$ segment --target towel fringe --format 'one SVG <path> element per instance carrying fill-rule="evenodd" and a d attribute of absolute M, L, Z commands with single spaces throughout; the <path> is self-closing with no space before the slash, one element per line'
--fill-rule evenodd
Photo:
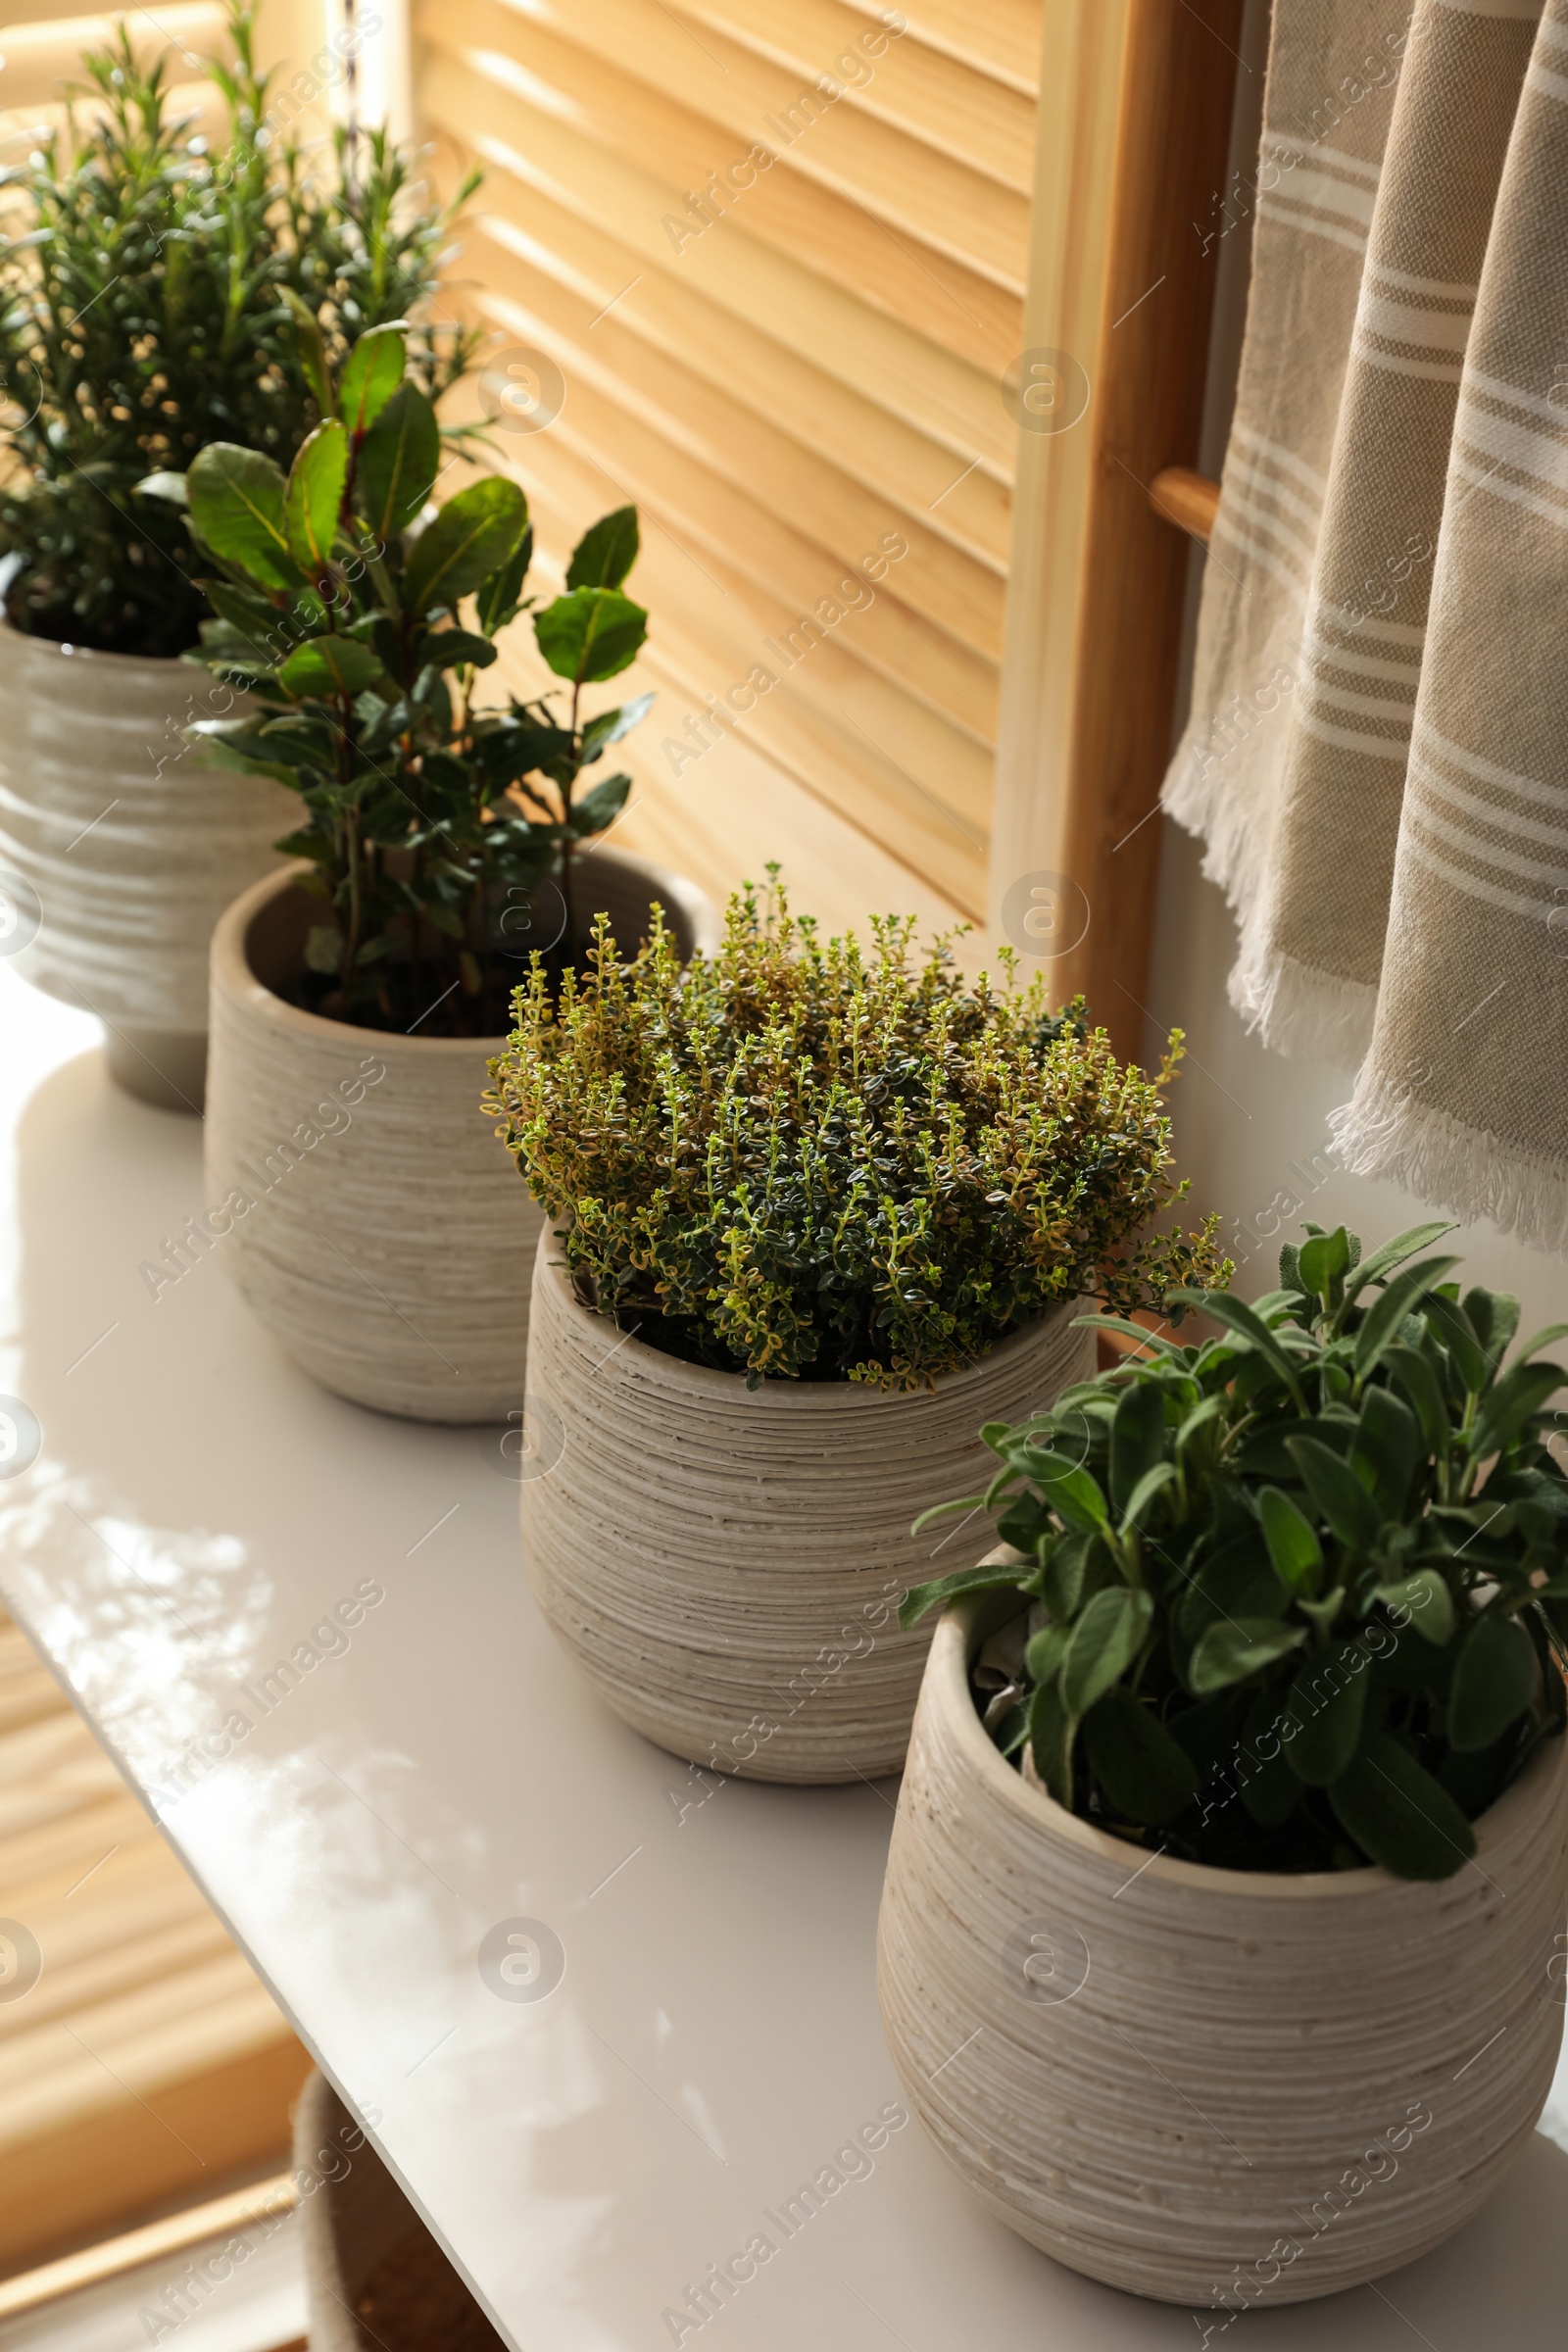
<path fill-rule="evenodd" d="M 1364 1074 L 1352 1101 L 1331 1114 L 1332 1152 L 1352 1174 L 1393 1180 L 1425 1200 L 1468 1221 L 1484 1218 L 1532 1249 L 1561 1254 L 1568 1250 L 1568 1168 L 1485 1130 L 1472 1128 L 1370 1073 Z"/>
<path fill-rule="evenodd" d="M 1246 923 L 1261 892 L 1265 868 L 1266 829 L 1258 824 L 1251 797 L 1237 792 L 1231 776 L 1206 772 L 1190 755 L 1173 760 L 1161 796 L 1164 809 L 1181 827 L 1203 843 L 1202 876 L 1218 885 L 1239 921 Z"/>
<path fill-rule="evenodd" d="M 1378 988 L 1315 968 L 1256 942 L 1245 941 L 1228 982 L 1228 997 L 1250 1030 L 1259 1034 L 1266 1046 L 1284 1056 L 1318 1060 L 1348 1071 L 1357 1070 L 1370 1048 L 1377 1006 Z"/>

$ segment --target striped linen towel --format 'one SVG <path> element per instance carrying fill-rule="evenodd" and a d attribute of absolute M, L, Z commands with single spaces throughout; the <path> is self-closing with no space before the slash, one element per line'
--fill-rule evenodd
<path fill-rule="evenodd" d="M 1486 1216 L 1538 1248 L 1568 1250 L 1568 1094 L 1550 1058 L 1568 1040 L 1568 0 L 1276 0 L 1247 345 L 1203 599 L 1192 716 L 1165 786 L 1166 807 L 1208 844 L 1205 867 L 1229 892 L 1243 928 L 1232 998 L 1270 1045 L 1359 1068 L 1353 1100 L 1336 1115 L 1337 1151 L 1355 1171 L 1391 1177 L 1463 1216 Z"/>

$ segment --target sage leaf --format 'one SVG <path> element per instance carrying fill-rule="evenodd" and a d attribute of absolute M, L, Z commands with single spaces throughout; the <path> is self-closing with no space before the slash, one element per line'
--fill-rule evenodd
<path fill-rule="evenodd" d="M 1409 1407 L 1391 1389 L 1373 1386 L 1363 1396 L 1357 1434 L 1349 1454 L 1350 1469 L 1371 1494 L 1383 1522 L 1403 1517 L 1423 1449 L 1419 1425 Z"/>
<path fill-rule="evenodd" d="M 1037 1771 L 1054 1800 L 1070 1811 L 1072 1804 L 1072 1752 L 1077 1731 L 1077 1720 L 1068 1712 L 1061 1699 L 1057 1680 L 1037 1687 L 1029 1702 L 1029 1744 Z"/>
<path fill-rule="evenodd" d="M 1194 1642 L 1216 1617 L 1278 1619 L 1289 1606 L 1291 1595 L 1268 1556 L 1259 1529 L 1250 1528 L 1211 1554 L 1186 1579 L 1177 1610 L 1177 1624 Z"/>
<path fill-rule="evenodd" d="M 1045 1628 L 1030 1639 L 1026 1652 L 1026 1669 L 1032 1681 L 1040 1685 L 1054 1680 L 1059 1669 L 1069 1637 L 1070 1628 L 1054 1624 Z"/>
<path fill-rule="evenodd" d="M 1436 1647 L 1444 1647 L 1452 1640 L 1456 1621 L 1451 1592 L 1441 1572 L 1428 1566 L 1401 1580 L 1377 1587 L 1376 1596 L 1396 1618 L 1405 1614 L 1424 1639 Z"/>
<path fill-rule="evenodd" d="M 1480 1462 L 1504 1448 L 1554 1394 L 1568 1385 L 1568 1372 L 1557 1364 L 1522 1362 L 1513 1366 L 1494 1387 L 1476 1420 L 1468 1443 L 1472 1458 Z"/>
<path fill-rule="evenodd" d="M 1307 1628 L 1275 1620 L 1251 1618 L 1239 1620 L 1220 1619 L 1206 1629 L 1194 1650 L 1189 1673 L 1190 1687 L 1196 1696 L 1203 1696 L 1249 1678 L 1300 1646 L 1307 1640 Z"/>
<path fill-rule="evenodd" d="M 1155 1827 L 1176 1817 L 1191 1801 L 1198 1788 L 1198 1775 L 1190 1758 L 1149 1706 L 1122 1686 L 1109 1690 L 1085 1716 L 1083 1730 L 1088 1764 L 1114 1810 L 1129 1821 L 1145 1827 Z"/>
<path fill-rule="evenodd" d="M 1428 1293 L 1433 1291 L 1458 1259 L 1447 1253 L 1407 1266 L 1388 1283 L 1367 1310 L 1354 1341 L 1354 1362 L 1357 1381 L 1364 1381 L 1376 1366 L 1385 1348 L 1397 1339 L 1402 1321 Z"/>
<path fill-rule="evenodd" d="M 1338 1780 L 1350 1763 L 1359 1742 L 1370 1680 L 1370 1655 L 1354 1642 L 1342 1642 L 1303 1662 L 1291 1686 L 1287 1705 L 1291 1735 L 1285 1747 L 1292 1772 L 1306 1786 L 1325 1788 Z"/>
<path fill-rule="evenodd" d="M 1347 1283 L 1347 1302 L 1350 1302 L 1367 1283 L 1378 1282 L 1406 1260 L 1456 1229 L 1452 1219 L 1425 1222 L 1406 1230 L 1380 1247 L 1367 1258 L 1354 1266 L 1353 1273 Z"/>
<path fill-rule="evenodd" d="M 1162 1463 L 1165 1429 L 1164 1399 L 1161 1388 L 1154 1380 L 1135 1381 L 1121 1392 L 1111 1425 L 1109 1485 L 1111 1501 L 1119 1512 L 1125 1513 L 1133 1495 L 1150 1472 Z"/>
<path fill-rule="evenodd" d="M 1087 1604 L 1074 1627 L 1062 1661 L 1059 1680 L 1063 1705 L 1074 1718 L 1082 1717 L 1120 1676 L 1138 1653 L 1154 1612 L 1149 1593 L 1118 1586 L 1099 1592 Z"/>
<path fill-rule="evenodd" d="M 1382 1522 L 1375 1502 L 1351 1468 L 1318 1439 L 1292 1437 L 1286 1441 L 1287 1448 L 1298 1468 L 1314 1503 L 1339 1541 L 1353 1552 L 1368 1553 L 1375 1546 Z"/>
<path fill-rule="evenodd" d="M 1156 1464 L 1140 1480 L 1129 1500 L 1121 1522 L 1119 1533 L 1125 1535 L 1146 1525 L 1151 1508 L 1162 1491 L 1177 1484 L 1178 1474 L 1173 1463 L 1161 1462 Z"/>
<path fill-rule="evenodd" d="M 1054 1620 L 1065 1623 L 1076 1614 L 1084 1594 L 1089 1552 L 1095 1541 L 1093 1532 L 1075 1531 L 1060 1538 L 1055 1544 L 1044 1570 L 1042 1592 L 1044 1603 Z"/>
<path fill-rule="evenodd" d="M 1282 1581 L 1294 1592 L 1314 1598 L 1320 1588 L 1324 1556 L 1316 1531 L 1288 1494 L 1273 1486 L 1263 1488 L 1259 1496 L 1260 1518 L 1271 1560 Z"/>
<path fill-rule="evenodd" d="M 1534 1695 L 1539 1668 L 1534 1646 L 1522 1624 L 1494 1605 L 1484 1610 L 1462 1640 L 1449 1692 L 1447 1732 L 1451 1746 L 1462 1752 L 1488 1748 L 1522 1714 Z"/>
<path fill-rule="evenodd" d="M 1046 1500 L 1066 1525 L 1085 1533 L 1109 1532 L 1109 1519 L 1104 1495 L 1092 1474 L 1064 1456 L 1050 1449 L 1034 1448 L 1030 1451 L 1026 1473 Z"/>
<path fill-rule="evenodd" d="M 901 1629 L 908 1631 L 932 1610 L 969 1592 L 1019 1590 L 1019 1578 L 1028 1574 L 1027 1568 L 1020 1565 L 987 1564 L 960 1571 L 909 1588 L 901 1600 L 898 1613 Z"/>
<path fill-rule="evenodd" d="M 1441 1292 L 1434 1292 L 1423 1301 L 1422 1312 L 1435 1337 L 1446 1347 L 1464 1389 L 1469 1395 L 1479 1395 L 1487 1384 L 1488 1370 L 1484 1351 L 1468 1318 L 1457 1301 L 1445 1297 Z"/>
<path fill-rule="evenodd" d="M 1420 1349 L 1403 1345 L 1392 1345 L 1385 1350 L 1384 1361 L 1417 1414 L 1424 1443 L 1429 1453 L 1440 1454 L 1451 1437 L 1450 1417 L 1435 1366 Z"/>
<path fill-rule="evenodd" d="M 1299 1808 L 1302 1785 L 1290 1769 L 1282 1736 L 1286 1721 L 1283 1690 L 1276 1685 L 1255 1691 L 1246 1709 L 1234 1769 L 1244 1808 L 1251 1820 L 1269 1831 L 1281 1829 Z"/>
<path fill-rule="evenodd" d="M 1298 1376 L 1277 1337 L 1250 1304 L 1225 1293 L 1183 1290 L 1171 1293 L 1169 1303 L 1196 1306 L 1249 1341 L 1286 1388 L 1303 1417 L 1309 1409 Z"/>
<path fill-rule="evenodd" d="M 1400 1878 L 1436 1881 L 1450 1877 L 1477 1850 L 1474 1830 L 1451 1796 L 1390 1734 L 1375 1734 L 1329 1791 L 1330 1801 L 1345 1831 L 1370 1859 Z"/>

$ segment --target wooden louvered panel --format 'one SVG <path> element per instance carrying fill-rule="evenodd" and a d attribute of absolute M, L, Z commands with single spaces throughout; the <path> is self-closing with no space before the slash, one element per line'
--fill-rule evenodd
<path fill-rule="evenodd" d="M 984 913 L 1016 429 L 999 379 L 1020 349 L 1041 0 L 1003 0 L 971 39 L 952 0 L 942 0 L 858 67 L 850 45 L 886 30 L 884 12 L 829 0 L 424 0 L 415 85 L 448 183 L 474 159 L 488 175 L 453 284 L 453 303 L 560 368 L 566 402 L 546 429 L 493 442 L 534 501 L 546 572 L 600 512 L 631 498 L 646 522 L 634 589 L 653 616 L 644 672 L 660 701 L 626 752 L 638 787 L 616 838 L 668 857 L 721 890 L 782 851 L 781 833 L 812 842 L 812 869 L 793 875 L 797 899 L 840 921 L 905 902 L 934 919 Z M 708 709 L 760 663 L 779 681 L 695 763 L 681 754 Z M 834 621 L 834 585 L 887 547 L 901 550 L 865 606 Z M 757 142 L 777 159 L 720 214 L 711 187 Z M 525 627 L 503 655 L 504 669 L 538 690 Z M 835 102 L 785 113 L 824 74 L 851 87 Z M 800 658 L 801 625 L 808 614 L 829 625 Z M 701 193 L 717 217 L 697 234 Z"/>
<path fill-rule="evenodd" d="M 695 382 L 721 387 L 726 396 L 763 416 L 838 473 L 846 474 L 1005 580 L 1011 505 L 1005 485 L 994 472 L 972 466 L 768 331 L 739 318 L 723 299 L 730 287 L 700 288 L 683 272 L 639 267 L 649 259 L 525 177 L 517 149 L 483 137 L 470 149 L 449 133 L 455 168 L 476 162 L 489 173 L 476 211 L 481 234 L 582 288 L 600 312 L 612 302 L 639 335 L 680 361 Z M 456 282 L 481 277 L 473 246 L 466 244 Z M 747 284 L 744 250 L 733 273 L 739 289 Z M 625 289 L 640 274 L 633 299 Z"/>
<path fill-rule="evenodd" d="M 791 583 L 785 570 L 771 574 L 795 596 L 811 602 L 838 568 L 857 564 L 891 532 L 903 537 L 910 551 L 898 567 L 899 602 L 929 624 L 914 653 L 907 682 L 988 737 L 994 733 L 996 678 L 1004 632 L 1004 581 L 996 568 L 968 555 L 931 529 L 928 521 L 793 437 L 774 414 L 737 400 L 723 375 L 699 373 L 664 339 L 644 332 L 642 305 L 627 302 L 602 318 L 597 289 L 584 289 L 484 229 L 466 245 L 468 265 L 483 282 L 477 305 L 517 339 L 535 339 L 556 358 L 574 386 L 579 376 L 612 396 L 618 383 L 643 420 L 686 449 L 733 491 L 767 484 L 770 503 L 816 551 L 811 571 Z M 771 572 L 767 548 L 754 545 L 753 564 Z M 984 676 L 965 659 L 983 657 Z"/>
<path fill-rule="evenodd" d="M 643 158 L 659 155 L 662 122 L 626 80 L 572 57 L 580 87 L 551 86 L 549 94 L 511 61 L 477 49 L 445 48 L 445 27 L 466 10 L 426 10 L 434 43 L 419 79 L 428 124 L 491 154 L 507 148 L 567 204 L 612 227 L 630 249 L 630 267 L 607 299 L 621 296 L 638 270 L 661 270 L 710 295 L 745 325 L 795 350 L 883 410 L 942 443 L 935 495 L 976 458 L 1005 481 L 1011 472 L 1012 427 L 991 376 L 750 232 L 740 214 L 714 225 L 676 254 L 662 220 L 684 202 L 680 184 L 652 172 Z M 824 196 L 825 233 L 843 202 Z M 472 6 L 504 17 L 498 0 L 472 0 Z"/>
<path fill-rule="evenodd" d="M 27 5 L 17 12 L 24 21 L 0 25 L 0 55 L 5 60 L 0 89 L 8 114 L 58 105 L 62 82 L 81 83 L 80 51 L 105 44 L 119 23 L 124 23 L 139 61 L 145 65 L 172 49 L 170 81 L 174 88 L 181 88 L 180 59 L 223 55 L 227 48 L 223 12 L 218 0 L 173 0 L 154 17 L 139 9 L 120 16 L 72 14 L 51 21 L 46 12 Z"/>
<path fill-rule="evenodd" d="M 880 56 L 867 56 L 858 38 L 867 28 L 867 12 L 835 0 L 726 0 L 711 8 L 694 0 L 687 12 L 697 24 L 729 36 L 800 76 L 806 88 L 821 75 L 852 92 L 856 106 L 1027 199 L 1032 186 L 1034 112 L 1029 96 L 997 83 L 959 52 L 933 53 L 916 41 L 890 33 Z M 870 15 L 871 28 L 885 30 L 877 14 Z"/>
<path fill-rule="evenodd" d="M 790 172 L 777 168 L 761 173 L 745 195 L 745 234 L 845 290 L 873 311 L 884 312 L 972 365 L 1000 370 L 1018 349 L 1020 298 L 945 256 L 918 250 L 877 218 Z M 615 153 L 614 132 L 623 130 L 642 176 L 626 180 L 636 202 L 616 222 L 640 255 L 667 267 L 678 259 L 694 267 L 704 245 L 717 241 L 709 233 L 689 244 L 663 226 L 713 166 L 714 138 L 702 117 L 685 108 L 653 101 L 661 182 L 655 189 L 647 151 L 651 101 L 637 85 L 561 48 L 559 83 L 546 84 L 533 68 L 539 111 L 594 127 L 600 143 Z M 554 145 L 535 155 L 531 145 L 499 159 L 541 188 Z M 511 60 L 496 80 L 528 102 L 531 90 L 520 67 Z M 457 136 L 480 135 L 467 115 L 446 126 Z M 427 81 L 420 89 L 428 120 L 436 119 L 435 93 Z"/>
<path fill-rule="evenodd" d="M 716 747 L 695 761 L 672 761 L 667 745 L 682 741 L 687 714 L 704 715 L 706 695 L 745 676 L 770 617 L 747 582 L 701 558 L 702 571 L 674 536 L 655 526 L 646 528 L 636 581 L 658 616 L 647 650 L 614 691 L 656 693 L 655 711 L 616 751 L 637 787 L 614 839 L 652 855 L 669 856 L 671 841 L 685 841 L 678 863 L 721 895 L 744 876 L 760 878 L 767 858 L 783 858 L 799 903 L 837 926 L 863 920 L 867 907 L 919 906 L 923 919 L 945 922 L 980 902 L 984 880 L 984 833 L 974 820 L 954 815 L 868 744 L 847 712 L 879 723 L 845 694 L 839 682 L 855 667 L 833 644 L 820 645 Z M 584 517 L 617 493 L 597 466 L 554 433 L 536 438 L 542 461 L 526 476 L 537 524 L 546 547 L 569 547 Z M 523 629 L 503 640 L 498 686 L 531 696 L 551 683 Z M 538 565 L 543 590 L 560 585 L 560 566 L 547 553 Z M 796 843 L 812 843 L 809 864 L 793 863 Z M 927 870 L 941 879 L 935 890 L 916 879 Z"/>
<path fill-rule="evenodd" d="M 0 1917 L 22 1923 L 42 1951 L 42 1974 L 23 1997 L 0 2002 L 0 2168 L 8 2186 L 0 2217 L 0 2268 L 17 2263 L 285 2148 L 289 2103 L 307 2068 L 304 2050 L 197 1888 L 19 1632 L 0 1618 Z"/>
<path fill-rule="evenodd" d="M 861 616 L 853 614 L 758 704 L 730 736 L 694 765 L 671 760 L 664 746 L 681 738 L 687 713 L 704 714 L 705 696 L 745 678 L 752 662 L 769 661 L 760 639 L 790 626 L 797 616 L 784 607 L 771 609 L 737 573 L 717 569 L 706 554 L 691 562 L 678 541 L 654 526 L 647 530 L 635 580 L 657 617 L 645 680 L 634 670 L 615 689 L 628 694 L 639 684 L 659 690 L 656 710 L 618 754 L 676 807 L 696 808 L 689 788 L 695 776 L 713 786 L 726 772 L 736 745 L 742 742 L 822 794 L 843 823 L 852 824 L 940 886 L 953 906 L 977 915 L 985 900 L 985 817 L 952 812 L 899 756 L 910 746 L 893 728 L 889 706 L 872 701 L 877 681 L 838 642 Z M 557 515 L 573 517 L 560 536 L 568 545 L 584 517 L 617 494 L 589 461 L 577 461 L 564 438 L 553 433 L 528 485 L 543 527 L 554 536 Z M 533 693 L 546 680 L 525 659 L 526 633 L 518 631 L 503 654 L 501 676 Z M 768 837 L 766 801 L 758 810 L 762 832 L 738 853 L 740 869 L 755 874 L 776 851 Z M 796 874 L 797 892 L 815 889 L 815 877 Z M 622 828 L 638 841 L 635 815 Z M 726 822 L 722 792 L 715 812 Z"/>
<path fill-rule="evenodd" d="M 914 0 L 900 12 L 908 20 L 912 36 L 929 48 L 983 70 L 1033 100 L 1039 87 L 1041 55 L 1041 12 L 1038 0 Z M 855 0 L 854 15 L 879 24 L 888 13 L 878 0 Z"/>
<path fill-rule="evenodd" d="M 736 481 L 704 460 L 699 447 L 648 408 L 633 409 L 613 376 L 597 382 L 578 362 L 572 376 L 571 414 L 555 428 L 561 437 L 593 454 L 608 479 L 647 506 L 667 526 L 684 527 L 697 547 L 771 595 L 774 619 L 786 627 L 845 588 L 840 602 L 856 608 L 848 639 L 861 659 L 927 708 L 938 724 L 932 754 L 952 779 L 950 792 L 962 807 L 982 780 L 975 757 L 994 733 L 998 668 L 921 612 L 906 594 L 906 576 L 918 560 L 895 515 L 885 514 L 861 533 L 843 533 L 836 549 L 795 524 L 799 509 L 781 495 L 776 509 L 742 485 L 773 478 L 760 471 Z M 516 340 L 549 350 L 555 339 L 544 330 L 540 315 L 488 293 L 476 308 Z M 548 450 L 528 450 L 523 470 L 548 461 Z M 954 725 L 963 730 L 963 742 L 948 741 Z M 737 434 L 728 446 L 745 448 L 749 437 Z M 749 659 L 768 659 L 759 643 Z"/>
<path fill-rule="evenodd" d="M 635 78 L 647 91 L 701 114 L 711 126 L 708 163 L 720 171 L 760 142 L 785 153 L 791 169 L 910 229 L 934 250 L 949 254 L 1022 295 L 1027 262 L 1029 198 L 868 110 L 858 91 L 830 103 L 811 87 L 829 61 L 807 68 L 781 65 L 732 37 L 736 16 L 727 8 L 702 11 L 701 29 L 658 0 L 442 0 L 422 12 L 424 37 L 477 42 L 553 81 L 560 42 L 571 43 L 603 70 Z M 897 77 L 894 42 L 882 58 L 867 60 L 879 81 Z M 1008 116 L 1016 95 L 993 84 Z"/>

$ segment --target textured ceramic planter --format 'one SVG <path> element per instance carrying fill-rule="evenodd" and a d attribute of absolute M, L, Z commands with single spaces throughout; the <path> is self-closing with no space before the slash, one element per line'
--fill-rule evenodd
<path fill-rule="evenodd" d="M 215 770 L 180 732 L 197 717 L 227 714 L 239 701 L 216 680 L 177 659 L 142 660 L 65 646 L 0 625 L 0 865 L 24 885 L 24 930 L 34 932 L 15 960 L 33 985 L 104 1019 L 110 1071 L 127 1091 L 167 1107 L 201 1110 L 205 1067 L 209 939 L 220 916 L 238 892 L 279 864 L 271 846 L 298 818 L 295 797 L 273 782 Z"/>
<path fill-rule="evenodd" d="M 502 2339 L 348 2109 L 318 2072 L 305 2082 L 294 2121 L 294 2178 L 299 2189 L 298 2224 L 307 2297 L 309 2352 L 506 2352 Z"/>
<path fill-rule="evenodd" d="M 578 1301 L 552 1233 L 540 1241 L 534 1279 L 526 1464 L 520 1498 L 525 1560 L 539 1605 L 609 1705 L 637 1730 L 676 1755 L 743 1777 L 790 1783 L 837 1783 L 899 1770 L 906 1751 L 929 1632 L 900 1633 L 895 1615 L 901 1592 L 926 1574 L 941 1535 L 910 1536 L 911 1521 L 931 1503 L 980 1488 L 996 1464 L 977 1434 L 988 1420 L 1019 1418 L 1094 1369 L 1094 1335 L 1073 1328 L 1074 1305 L 1004 1340 L 989 1355 L 924 1394 L 887 1395 L 853 1384 L 769 1381 L 752 1392 L 741 1374 L 691 1365 L 627 1335 Z"/>
<path fill-rule="evenodd" d="M 211 1047 L 206 1140 L 208 1216 L 215 1249 L 249 1305 L 298 1362 L 333 1392 L 385 1411 L 433 1422 L 501 1422 L 523 1405 L 528 1340 L 530 1268 L 543 1218 L 479 1103 L 504 1038 L 471 1040 L 394 1035 L 317 1017 L 277 994 L 301 973 L 305 935 L 321 910 L 288 868 L 246 892 L 219 922 L 212 945 Z M 717 915 L 696 887 L 644 860 L 605 849 L 581 859 L 578 887 L 585 919 L 604 908 L 628 952 L 644 934 L 652 902 L 662 903 L 684 955 L 716 943 Z"/>
<path fill-rule="evenodd" d="M 995 2214 L 1065 2265 L 1125 2289 L 1188 2306 L 1242 2308 L 1321 2297 L 1423 2255 L 1476 2214 L 1531 2132 L 1551 2082 L 1565 2015 L 1547 1966 L 1568 1896 L 1568 1749 L 1552 1739 L 1480 1824 L 1477 1861 L 1437 1885 L 1400 1882 L 1376 1869 L 1294 1877 L 1224 1871 L 1146 1856 L 1062 1810 L 1002 1758 L 982 1727 L 967 1686 L 967 1658 L 1004 1610 L 971 1601 L 942 1618 L 926 1670 L 891 1850 L 879 1930 L 879 1992 L 890 2048 L 908 2097 L 948 2160 Z"/>

